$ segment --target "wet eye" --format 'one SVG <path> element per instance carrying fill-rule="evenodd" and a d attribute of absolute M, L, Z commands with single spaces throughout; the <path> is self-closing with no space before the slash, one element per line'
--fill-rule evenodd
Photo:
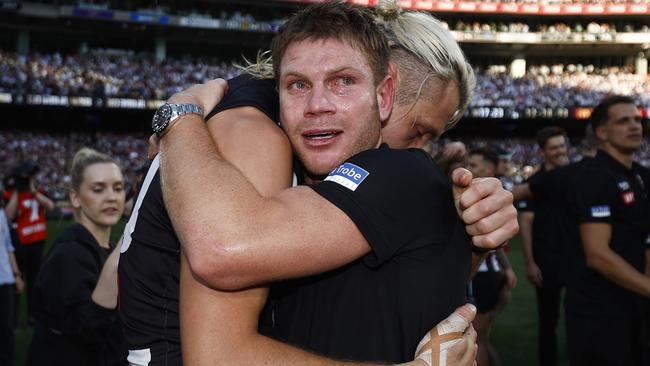
<path fill-rule="evenodd" d="M 343 86 L 349 86 L 354 84 L 354 80 L 352 77 L 344 76 L 345 77 L 341 77 L 338 79 L 338 83 Z"/>
<path fill-rule="evenodd" d="M 293 90 L 297 91 L 304 90 L 306 87 L 306 83 L 298 80 L 298 81 L 291 82 L 288 87 L 289 90 Z"/>

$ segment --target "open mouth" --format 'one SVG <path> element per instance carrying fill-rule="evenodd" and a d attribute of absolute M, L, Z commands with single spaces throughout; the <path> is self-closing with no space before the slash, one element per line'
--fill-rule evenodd
<path fill-rule="evenodd" d="M 307 132 L 303 134 L 304 137 L 310 140 L 317 141 L 321 140 L 325 140 L 333 138 L 342 133 L 341 131 L 335 131 L 330 131 Z"/>

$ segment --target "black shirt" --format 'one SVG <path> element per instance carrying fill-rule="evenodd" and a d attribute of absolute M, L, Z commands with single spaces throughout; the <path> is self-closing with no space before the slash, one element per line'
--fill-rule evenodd
<path fill-rule="evenodd" d="M 334 271 L 273 286 L 269 301 L 262 317 L 261 328 L 263 332 L 276 338 L 334 358 L 354 360 L 401 362 L 411 360 L 422 336 L 464 302 L 466 285 L 470 274 L 471 250 L 467 234 L 454 206 L 450 183 L 428 154 L 419 149 L 392 150 L 384 146 L 360 153 L 336 169 L 322 182 L 312 186 L 314 190 L 343 211 L 351 218 L 371 246 L 372 251 L 362 258 Z"/>
<path fill-rule="evenodd" d="M 578 221 L 571 203 L 575 198 L 573 194 L 574 188 L 582 184 L 579 180 L 582 167 L 590 163 L 593 158 L 585 157 L 578 162 L 572 163 L 532 177 L 529 181 L 531 191 L 533 191 L 535 198 L 530 205 L 536 214 L 535 219 L 537 225 L 536 237 L 533 238 L 533 250 L 536 261 L 544 273 L 545 282 L 551 281 L 556 284 L 564 285 L 571 280 L 573 270 L 572 261 L 582 250 L 578 228 Z M 537 205 L 535 204 L 539 199 L 542 222 L 537 223 Z"/>
<path fill-rule="evenodd" d="M 646 242 L 650 231 L 650 214 L 647 188 L 650 183 L 650 172 L 634 162 L 630 170 L 604 151 L 599 150 L 595 158 L 581 168 L 577 187 L 573 187 L 574 211 L 579 223 L 609 223 L 612 228 L 612 235 L 609 247 L 642 274 L 644 270 Z M 585 315 L 601 315 L 606 314 L 611 317 L 634 311 L 639 297 L 609 280 L 598 272 L 587 267 L 583 253 L 574 263 L 576 274 L 575 281 L 571 281 L 567 294 L 567 311 L 571 313 L 581 313 Z"/>
<path fill-rule="evenodd" d="M 36 319 L 35 334 L 30 348 L 28 365 L 66 364 L 107 366 L 125 364 L 126 353 L 119 316 L 116 310 L 104 308 L 92 301 L 91 297 L 100 275 L 102 268 L 110 253 L 110 249 L 101 247 L 93 236 L 83 225 L 76 223 L 71 226 L 56 240 L 44 261 L 33 290 L 34 315 Z"/>
<path fill-rule="evenodd" d="M 143 350 L 131 353 L 130 357 L 151 357 L 151 365 L 181 365 L 181 357 L 179 322 L 179 308 L 180 244 L 164 204 L 160 183 L 159 160 L 155 158 L 144 180 L 130 219 L 125 228 L 119 264 L 120 313 L 124 322 L 126 338 L 130 350 Z M 266 114 L 274 121 L 278 121 L 278 98 L 273 80 L 257 80 L 245 74 L 229 81 L 229 90 L 221 103 L 210 113 L 209 117 L 221 111 L 242 106 L 254 106 Z"/>
<path fill-rule="evenodd" d="M 568 262 L 572 244 L 576 238 L 569 234 L 571 221 L 568 215 L 567 197 L 576 168 L 583 163 L 575 163 L 569 165 L 558 167 L 549 171 L 543 167 L 528 180 L 530 189 L 534 196 L 531 207 L 535 215 L 533 223 L 532 233 L 533 255 L 537 264 L 543 272 L 546 283 L 565 284 L 567 280 Z"/>

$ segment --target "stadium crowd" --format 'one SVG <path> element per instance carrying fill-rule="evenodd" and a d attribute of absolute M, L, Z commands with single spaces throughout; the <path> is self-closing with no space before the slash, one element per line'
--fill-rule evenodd
<path fill-rule="evenodd" d="M 0 171 L 5 175 L 14 166 L 23 161 L 37 162 L 40 169 L 37 175 L 37 182 L 47 195 L 56 201 L 66 200 L 70 177 L 66 172 L 69 170 L 68 164 L 76 151 L 83 147 L 89 147 L 110 154 L 121 165 L 128 183 L 133 184 L 138 171 L 146 163 L 147 137 L 146 133 L 139 134 L 127 133 L 110 133 L 106 132 L 91 134 L 80 132 L 68 134 L 56 134 L 20 131 L 3 131 L 0 135 Z M 528 177 L 541 162 L 539 147 L 533 139 L 518 138 L 489 139 L 485 138 L 461 138 L 469 149 L 487 147 L 502 151 L 510 160 L 508 179 L 515 183 L 520 183 Z M 642 165 L 650 167 L 650 142 L 646 140 L 636 158 Z M 580 146 L 581 142 L 576 140 L 569 148 L 569 159 L 576 162 L 581 156 Z M 431 151 L 438 151 L 451 140 L 443 139 L 432 144 Z"/>
<path fill-rule="evenodd" d="M 457 31 L 478 34 L 490 34 L 498 32 L 521 33 L 529 33 L 538 32 L 543 34 L 544 39 L 569 40 L 571 35 L 580 34 L 584 34 L 584 41 L 613 41 L 613 35 L 619 32 L 649 32 L 650 28 L 646 25 L 625 24 L 617 28 L 617 25 L 610 23 L 601 23 L 593 21 L 586 24 L 576 23 L 572 25 L 562 22 L 534 25 L 522 22 L 498 23 L 493 22 L 489 23 L 457 21 L 451 28 L 447 22 L 447 28 Z"/>
<path fill-rule="evenodd" d="M 540 0 L 489 0 L 485 1 L 481 0 L 440 0 L 446 2 L 476 2 L 499 3 L 533 4 L 548 5 L 555 5 L 578 4 L 649 4 L 650 0 Z"/>
<path fill-rule="evenodd" d="M 147 139 L 145 134 L 140 135 L 120 133 L 103 133 L 91 134 L 83 132 L 78 132 L 67 134 L 61 133 L 57 134 L 22 131 L 3 131 L 0 135 L 0 170 L 5 177 L 13 167 L 23 162 L 34 162 L 38 165 L 37 183 L 49 197 L 56 201 L 67 200 L 68 196 L 68 188 L 70 184 L 69 165 L 76 151 L 83 147 L 89 147 L 109 154 L 120 164 L 123 169 L 127 182 L 133 184 L 138 169 L 146 163 Z"/>
<path fill-rule="evenodd" d="M 550 107 L 554 108 L 569 107 L 592 107 L 600 100 L 609 94 L 627 94 L 631 91 L 639 105 L 650 105 L 650 81 L 647 76 L 636 75 L 629 68 L 616 66 L 599 68 L 593 65 L 569 64 L 557 64 L 555 65 L 540 65 L 530 66 L 524 76 L 520 78 L 513 78 L 508 73 L 507 67 L 503 65 L 477 70 L 477 88 L 471 106 L 476 107 L 498 106 L 503 107 Z"/>
<path fill-rule="evenodd" d="M 168 59 L 158 63 L 152 57 L 122 52 L 94 52 L 88 55 L 65 56 L 58 54 L 38 54 L 22 55 L 0 52 L 0 92 L 23 94 L 138 98 L 151 99 L 162 99 L 182 90 L 191 85 L 219 77 L 230 78 L 239 72 L 231 63 L 213 60 L 189 59 Z"/>
<path fill-rule="evenodd" d="M 133 98 L 142 99 L 163 99 L 195 83 L 201 83 L 217 77 L 230 78 L 240 72 L 232 62 L 195 59 L 168 59 L 159 63 L 150 56 L 127 53 L 97 52 L 85 55 L 66 56 L 59 54 L 41 54 L 19 55 L 0 51 L 0 93 Z M 646 76 L 639 76 L 626 67 L 597 67 L 593 65 L 569 64 L 531 65 L 523 78 L 510 77 L 506 66 L 500 65 L 477 69 L 477 91 L 469 107 L 547 107 L 556 108 L 589 107 L 608 94 L 627 94 L 631 91 L 640 105 L 650 105 L 650 79 Z"/>

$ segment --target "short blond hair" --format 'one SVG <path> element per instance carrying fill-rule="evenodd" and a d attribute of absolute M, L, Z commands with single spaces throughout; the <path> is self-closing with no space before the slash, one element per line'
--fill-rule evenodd
<path fill-rule="evenodd" d="M 450 82 L 456 83 L 459 90 L 459 106 L 447 127 L 451 127 L 460 119 L 471 100 L 476 83 L 474 73 L 463 52 L 451 33 L 444 27 L 440 21 L 428 13 L 413 11 L 402 11 L 397 0 L 379 0 L 376 7 L 378 22 L 383 26 L 392 50 L 391 59 L 396 65 L 400 73 L 401 80 L 396 91 L 396 103 L 403 105 L 407 103 L 415 103 L 421 95 L 425 81 L 433 77 L 442 81 L 445 85 Z"/>

